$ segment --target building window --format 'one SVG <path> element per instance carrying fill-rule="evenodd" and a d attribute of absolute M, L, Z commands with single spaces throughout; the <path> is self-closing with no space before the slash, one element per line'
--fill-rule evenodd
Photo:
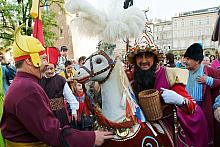
<path fill-rule="evenodd" d="M 167 34 L 165 32 L 163 35 L 163 39 L 166 39 L 167 38 Z"/>
<path fill-rule="evenodd" d="M 180 42 L 180 47 L 183 48 L 185 47 L 185 42 L 186 41 L 182 40 Z"/>
<path fill-rule="evenodd" d="M 193 21 L 190 21 L 190 26 L 193 26 Z"/>
<path fill-rule="evenodd" d="M 202 25 L 202 21 L 200 20 L 198 20 L 198 25 Z"/>
<path fill-rule="evenodd" d="M 160 29 L 161 31 L 160 26 L 158 26 L 157 30 L 159 33 Z"/>
<path fill-rule="evenodd" d="M 177 33 L 174 33 L 174 38 L 178 37 L 177 36 Z"/>
<path fill-rule="evenodd" d="M 202 31 L 200 29 L 198 32 L 198 36 L 202 36 Z"/>
<path fill-rule="evenodd" d="M 209 29 L 206 30 L 206 35 L 209 35 Z"/>
<path fill-rule="evenodd" d="M 184 22 L 181 22 L 181 27 L 184 27 Z"/>
<path fill-rule="evenodd" d="M 183 35 L 184 33 L 183 32 L 179 32 L 179 37 L 185 37 Z"/>
<path fill-rule="evenodd" d="M 194 36 L 194 32 L 192 30 L 190 33 L 191 36 Z"/>
<path fill-rule="evenodd" d="M 210 17 L 207 17 L 206 22 L 208 25 L 210 23 L 209 18 Z"/>
<path fill-rule="evenodd" d="M 175 29 L 177 26 L 177 22 L 175 22 L 174 25 Z"/>
<path fill-rule="evenodd" d="M 173 45 L 174 48 L 177 48 L 177 42 L 174 42 Z"/>
<path fill-rule="evenodd" d="M 169 33 L 168 36 L 168 38 L 172 38 L 172 33 Z"/>

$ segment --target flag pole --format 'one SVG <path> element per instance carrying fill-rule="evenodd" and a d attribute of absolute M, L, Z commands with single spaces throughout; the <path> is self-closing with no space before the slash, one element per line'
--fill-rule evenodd
<path fill-rule="evenodd" d="M 40 0 L 38 2 L 38 7 L 37 14 L 38 12 L 37 21 L 37 26 L 36 30 L 37 28 L 36 33 L 36 38 L 38 38 L 38 28 L 39 20 L 39 16 L 40 12 L 39 14 L 40 10 Z"/>

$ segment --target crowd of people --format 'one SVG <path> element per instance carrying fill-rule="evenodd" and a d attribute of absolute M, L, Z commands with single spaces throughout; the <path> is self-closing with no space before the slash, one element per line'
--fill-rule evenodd
<path fill-rule="evenodd" d="M 93 87 L 77 82 L 75 75 L 77 70 L 82 67 L 86 59 L 85 56 L 80 57 L 77 64 L 74 60 L 68 60 L 68 49 L 65 45 L 60 48 L 60 56 L 58 57 L 57 64 L 50 63 L 50 55 L 46 54 L 45 50 L 39 41 L 33 37 L 21 35 L 19 27 L 15 34 L 15 41 L 13 48 L 15 66 L 4 61 L 4 57 L 2 53 L 0 55 L 2 78 L 2 93 L 5 97 L 1 125 L 2 134 L 5 140 L 4 143 L 9 147 L 34 146 L 63 146 L 67 145 L 81 147 L 99 146 L 107 139 L 113 138 L 112 132 L 104 131 L 94 131 L 93 128 L 94 117 L 86 101 L 92 96 L 87 92 L 94 88 L 93 94 L 101 89 L 96 82 L 92 84 L 97 86 Z M 177 141 L 180 146 L 184 144 L 197 147 L 216 146 L 220 146 L 220 142 L 218 138 L 220 135 L 220 67 L 220 50 L 216 59 L 212 56 L 208 57 L 203 55 L 202 45 L 197 42 L 188 47 L 183 56 L 177 62 L 174 54 L 170 53 L 163 55 L 154 49 L 150 49 L 145 46 L 135 46 L 131 52 L 128 52 L 126 60 L 122 60 L 126 65 L 125 69 L 138 101 L 138 95 L 141 91 L 149 89 L 156 89 L 160 91 L 161 97 L 165 104 L 172 104 L 176 106 L 180 132 L 184 132 L 181 138 Z M 172 121 L 166 120 L 169 125 Z"/>
<path fill-rule="evenodd" d="M 168 67 L 187 68 L 186 67 L 184 63 L 184 55 L 175 55 L 171 52 L 161 55 L 163 56 L 160 61 L 160 64 Z M 206 65 L 210 67 L 212 67 L 216 69 L 220 68 L 219 59 L 220 61 L 220 50 L 219 48 L 217 55 L 205 55 L 202 61 L 202 64 Z"/>
<path fill-rule="evenodd" d="M 48 57 L 42 44 L 35 37 L 20 35 L 21 27 L 18 27 L 15 33 L 15 41 L 13 45 L 13 52 L 16 70 L 16 75 L 4 99 L 3 113 L 1 121 L 1 131 L 5 141 L 5 146 L 10 147 L 37 146 L 62 146 L 93 147 L 94 145 L 99 146 L 105 141 L 103 140 L 112 138 L 112 132 L 102 131 L 95 131 L 89 130 L 85 131 L 81 131 L 77 128 L 75 129 L 69 125 L 68 112 L 64 105 L 64 99 L 68 102 L 70 110 L 70 120 L 72 119 L 78 122 L 79 115 L 79 111 L 81 107 L 81 101 L 83 104 L 83 94 L 79 85 L 73 87 L 77 94 L 75 96 L 69 85 L 73 79 L 63 77 L 58 74 L 63 70 L 67 72 L 65 74 L 69 75 L 69 63 L 64 57 L 66 56 L 61 55 L 57 67 L 57 73 L 55 73 L 55 65 L 48 63 Z M 64 66 L 60 66 L 63 64 L 64 62 Z"/>

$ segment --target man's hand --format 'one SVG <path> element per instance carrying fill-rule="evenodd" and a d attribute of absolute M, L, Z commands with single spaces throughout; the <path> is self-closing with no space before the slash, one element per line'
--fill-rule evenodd
<path fill-rule="evenodd" d="M 200 76 L 200 74 L 197 78 L 197 82 L 203 84 L 207 83 L 206 82 L 206 77 L 208 76 L 204 74 L 204 76 Z"/>
<path fill-rule="evenodd" d="M 113 138 L 112 132 L 102 131 L 95 131 L 95 145 L 97 146 L 101 146 L 104 142 L 104 140 Z"/>
<path fill-rule="evenodd" d="M 216 120 L 220 123 L 220 107 L 218 107 L 218 108 L 214 110 L 214 116 Z"/>
<path fill-rule="evenodd" d="M 185 98 L 174 91 L 172 90 L 170 90 L 163 88 L 160 89 L 163 91 L 161 95 L 164 100 L 165 103 L 170 104 L 182 105 L 185 99 Z"/>

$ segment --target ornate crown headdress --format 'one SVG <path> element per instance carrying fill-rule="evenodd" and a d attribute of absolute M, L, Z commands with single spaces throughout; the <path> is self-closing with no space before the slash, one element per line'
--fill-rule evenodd
<path fill-rule="evenodd" d="M 148 32 L 149 33 L 143 33 L 143 34 L 140 40 L 136 41 L 136 44 L 135 42 L 134 46 L 129 47 L 128 50 L 127 55 L 128 59 L 132 64 L 133 62 L 133 60 L 134 56 L 140 53 L 149 52 L 151 52 L 158 56 L 159 52 L 158 53 L 158 48 L 155 44 L 153 40 L 153 38 L 152 34 Z"/>

